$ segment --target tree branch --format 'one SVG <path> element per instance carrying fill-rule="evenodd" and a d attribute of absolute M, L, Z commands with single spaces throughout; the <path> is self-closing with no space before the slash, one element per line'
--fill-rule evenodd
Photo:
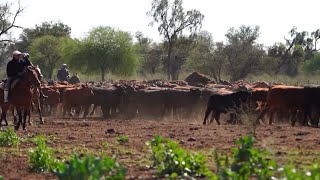
<path fill-rule="evenodd" d="M 25 8 L 21 8 L 20 4 L 20 0 L 18 3 L 19 7 L 18 5 L 18 10 L 16 12 L 12 21 L 10 25 L 6 28 L 5 29 L 6 19 L 4 16 L 1 20 L 3 24 L 3 27 L 0 33 L 0 36 L 4 34 L 8 34 L 6 33 L 12 28 L 22 28 L 21 26 L 15 25 L 15 22 L 17 17 L 24 9 Z M 8 13 L 10 12 L 5 12 Z"/>

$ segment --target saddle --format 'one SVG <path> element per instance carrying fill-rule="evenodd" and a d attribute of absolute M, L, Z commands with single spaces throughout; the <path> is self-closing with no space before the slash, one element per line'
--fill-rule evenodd
<path fill-rule="evenodd" d="M 12 90 L 16 85 L 19 81 L 20 79 L 19 78 L 14 80 L 13 80 L 10 87 L 10 90 Z M 7 80 L 2 80 L 2 82 L 0 82 L 0 89 L 4 90 L 5 83 L 7 83 Z"/>

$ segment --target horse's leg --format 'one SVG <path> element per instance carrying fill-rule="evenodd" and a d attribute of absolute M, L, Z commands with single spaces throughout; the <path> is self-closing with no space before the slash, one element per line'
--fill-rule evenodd
<path fill-rule="evenodd" d="M 27 116 L 29 115 L 30 118 L 29 112 L 30 114 L 30 109 L 28 108 L 24 108 L 23 111 L 23 119 L 22 126 L 23 130 L 27 130 L 26 129 Z"/>
<path fill-rule="evenodd" d="M 10 109 L 13 117 L 14 118 L 13 123 L 15 126 L 17 124 L 18 120 L 17 121 L 17 116 L 15 114 L 15 110 L 14 112 L 15 108 L 15 107 L 12 106 Z M 6 114 L 5 115 L 6 117 Z"/>
<path fill-rule="evenodd" d="M 38 97 L 38 103 L 37 108 L 39 115 L 40 120 L 40 124 L 44 124 L 44 122 L 42 116 L 42 112 L 41 103 Z"/>
<path fill-rule="evenodd" d="M 20 125 L 22 122 L 22 110 L 20 108 L 16 108 L 18 116 L 18 121 L 15 126 L 15 130 L 19 130 Z"/>

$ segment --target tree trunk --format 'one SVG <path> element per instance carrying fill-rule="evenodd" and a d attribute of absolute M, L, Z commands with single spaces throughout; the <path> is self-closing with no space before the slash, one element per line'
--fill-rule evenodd
<path fill-rule="evenodd" d="M 48 74 L 48 79 L 52 79 L 53 72 L 53 68 L 50 68 Z"/>
<path fill-rule="evenodd" d="M 105 68 L 101 68 L 101 79 L 104 83 L 105 79 Z"/>
<path fill-rule="evenodd" d="M 168 50 L 167 59 L 168 57 L 167 61 L 168 65 L 167 63 L 168 68 L 167 66 L 168 69 L 167 70 L 167 77 L 169 82 L 171 78 L 172 64 L 171 60 L 172 48 L 173 47 L 171 42 L 170 41 L 168 46 Z"/>

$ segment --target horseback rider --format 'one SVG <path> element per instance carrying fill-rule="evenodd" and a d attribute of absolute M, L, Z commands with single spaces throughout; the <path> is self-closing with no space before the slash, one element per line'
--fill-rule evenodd
<path fill-rule="evenodd" d="M 27 67 L 30 66 L 35 67 L 31 62 L 29 59 L 30 56 L 29 53 L 23 53 L 23 56 L 22 61 L 23 67 Z M 41 99 L 42 98 L 46 98 L 49 96 L 44 95 L 41 89 L 42 88 L 38 88 L 39 94 Z M 40 81 L 41 79 L 41 77 L 37 77 L 39 78 Z"/>
<path fill-rule="evenodd" d="M 10 87 L 13 81 L 20 78 L 23 74 L 24 68 L 33 64 L 28 60 L 28 58 L 23 56 L 25 55 L 19 51 L 14 51 L 12 55 L 12 60 L 9 61 L 7 65 L 7 75 L 8 77 L 4 87 L 4 103 L 8 103 L 8 99 Z M 48 96 L 44 96 L 41 90 L 40 91 L 40 96 L 41 98 L 45 98 Z"/>
<path fill-rule="evenodd" d="M 68 72 L 67 66 L 66 64 L 62 64 L 61 68 L 58 70 L 57 77 L 58 81 L 68 81 L 70 77 L 69 74 L 69 70 Z"/>
<path fill-rule="evenodd" d="M 9 61 L 7 65 L 7 76 L 8 76 L 6 84 L 5 82 L 4 91 L 4 103 L 8 103 L 8 99 L 9 91 L 11 85 L 13 81 L 21 76 L 23 71 L 23 64 L 21 60 L 23 56 L 23 54 L 19 51 L 14 51 L 12 55 L 12 60 Z"/>

